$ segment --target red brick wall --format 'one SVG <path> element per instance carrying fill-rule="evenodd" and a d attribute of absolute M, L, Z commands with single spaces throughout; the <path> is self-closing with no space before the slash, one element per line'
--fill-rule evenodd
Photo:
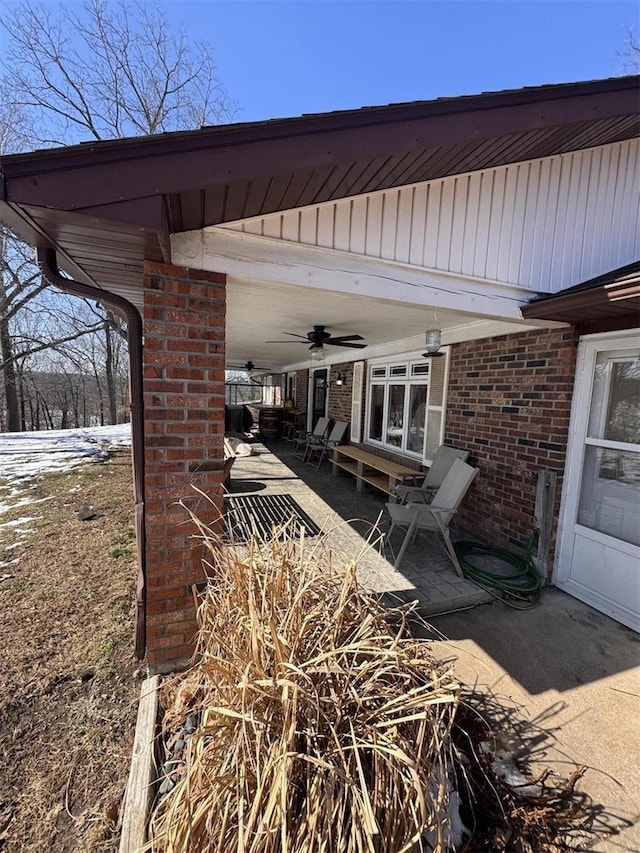
<path fill-rule="evenodd" d="M 309 373 L 308 369 L 296 371 L 296 388 L 295 401 L 296 409 L 302 411 L 306 412 L 308 404 L 308 393 Z"/>
<path fill-rule="evenodd" d="M 225 276 L 146 261 L 144 277 L 144 348 L 145 472 L 147 660 L 153 667 L 191 654 L 196 627 L 192 584 L 203 580 L 200 551 L 192 538 L 193 528 L 185 523 L 187 512 L 176 502 L 182 499 L 206 521 L 214 522 L 221 510 L 224 424 L 224 390 Z M 213 506 L 192 491 L 193 484 L 213 498 Z"/>
<path fill-rule="evenodd" d="M 352 397 L 353 385 L 353 363 L 331 364 L 329 379 L 330 383 L 328 405 L 328 417 L 334 421 L 342 421 L 350 424 L 351 418 Z M 335 386 L 335 380 L 339 372 L 345 374 L 345 384 L 341 386 Z M 348 443 L 349 439 L 349 432 L 345 436 L 344 443 Z"/>
<path fill-rule="evenodd" d="M 547 469 L 558 471 L 555 518 L 558 514 L 575 371 L 577 336 L 572 328 L 530 332 L 458 344 L 452 350 L 446 422 L 445 443 L 471 450 L 470 462 L 481 470 L 460 510 L 460 523 L 485 541 L 506 547 L 523 547 L 534 527 L 534 508 L 538 472 Z"/>

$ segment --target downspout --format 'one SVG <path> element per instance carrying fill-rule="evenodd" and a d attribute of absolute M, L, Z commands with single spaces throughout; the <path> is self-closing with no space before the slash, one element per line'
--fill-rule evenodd
<path fill-rule="evenodd" d="M 144 473 L 144 424 L 142 358 L 142 319 L 136 307 L 126 299 L 98 288 L 63 277 L 58 267 L 55 250 L 48 248 L 37 248 L 38 264 L 43 276 L 48 282 L 61 290 L 71 294 L 103 303 L 121 315 L 126 320 L 129 357 L 130 400 L 132 443 L 133 477 L 138 568 L 137 574 L 136 621 L 135 636 L 135 655 L 140 659 L 144 658 L 146 642 L 146 573 L 145 540 Z"/>

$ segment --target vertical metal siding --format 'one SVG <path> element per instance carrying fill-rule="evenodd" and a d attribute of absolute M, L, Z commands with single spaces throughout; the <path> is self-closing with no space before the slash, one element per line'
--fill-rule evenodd
<path fill-rule="evenodd" d="M 261 218 L 230 226 L 251 233 L 347 252 L 524 286 L 536 291 L 554 292 L 635 260 L 640 254 L 640 141 L 630 141 L 386 191 Z"/>

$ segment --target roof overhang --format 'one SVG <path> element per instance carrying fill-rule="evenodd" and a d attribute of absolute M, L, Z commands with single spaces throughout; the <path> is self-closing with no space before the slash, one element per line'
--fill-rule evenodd
<path fill-rule="evenodd" d="M 640 76 L 550 86 L 210 128 L 138 138 L 91 143 L 0 158 L 0 215 L 26 240 L 38 247 L 55 249 L 60 267 L 78 280 L 131 299 L 140 295 L 143 259 L 172 261 L 170 236 L 252 217 L 468 172 L 617 142 L 640 135 L 638 92 Z"/>
<path fill-rule="evenodd" d="M 83 260 L 92 278 L 104 278 L 99 263 L 94 274 L 86 246 L 100 241 L 92 229 L 91 219 L 119 224 L 132 238 L 142 232 L 139 249 L 151 232 L 169 234 L 377 190 L 628 139 L 639 135 L 638 76 L 380 107 L 272 121 L 216 127 L 139 138 L 98 142 L 0 158 L 3 176 L 0 192 L 0 206 L 13 209 L 12 224 L 32 240 L 67 243 L 71 235 L 86 236 Z M 71 213 L 81 213 L 89 227 L 84 235 Z M 112 244 L 108 238 L 102 246 L 108 253 Z M 111 232 L 116 243 L 125 237 Z"/>
<path fill-rule="evenodd" d="M 635 262 L 556 294 L 536 299 L 521 308 L 524 319 L 548 320 L 560 321 L 583 327 L 590 332 L 605 331 L 640 327 L 640 262 Z"/>

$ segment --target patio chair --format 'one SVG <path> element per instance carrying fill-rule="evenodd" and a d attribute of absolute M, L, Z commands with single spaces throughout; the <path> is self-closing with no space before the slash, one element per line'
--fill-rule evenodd
<path fill-rule="evenodd" d="M 469 451 L 461 450 L 444 445 L 441 445 L 436 452 L 431 465 L 426 475 L 418 475 L 414 480 L 422 477 L 422 482 L 407 483 L 405 478 L 405 482 L 395 485 L 392 490 L 392 495 L 396 497 L 399 503 L 416 502 L 429 503 L 443 482 L 455 459 L 459 458 L 465 463 L 469 456 Z"/>
<path fill-rule="evenodd" d="M 326 456 L 329 448 L 334 447 L 341 444 L 348 426 L 347 422 L 336 421 L 329 434 L 324 437 L 310 437 L 307 443 L 305 452 L 304 461 L 308 464 L 312 465 L 318 469 Z"/>
<path fill-rule="evenodd" d="M 301 431 L 296 439 L 294 455 L 299 458 L 304 459 L 306 453 L 308 440 L 312 437 L 319 438 L 326 435 L 329 425 L 329 417 L 320 417 L 311 432 L 305 431 Z"/>
<path fill-rule="evenodd" d="M 427 530 L 436 532 L 442 535 L 449 556 L 459 577 L 464 577 L 450 538 L 449 526 L 459 506 L 477 474 L 479 470 L 456 458 L 430 504 L 416 503 L 399 504 L 387 502 L 386 506 L 392 521 L 387 538 L 390 544 L 391 535 L 398 526 L 406 531 L 402 544 L 394 563 L 395 569 L 399 567 L 408 545 L 419 530 Z"/>

